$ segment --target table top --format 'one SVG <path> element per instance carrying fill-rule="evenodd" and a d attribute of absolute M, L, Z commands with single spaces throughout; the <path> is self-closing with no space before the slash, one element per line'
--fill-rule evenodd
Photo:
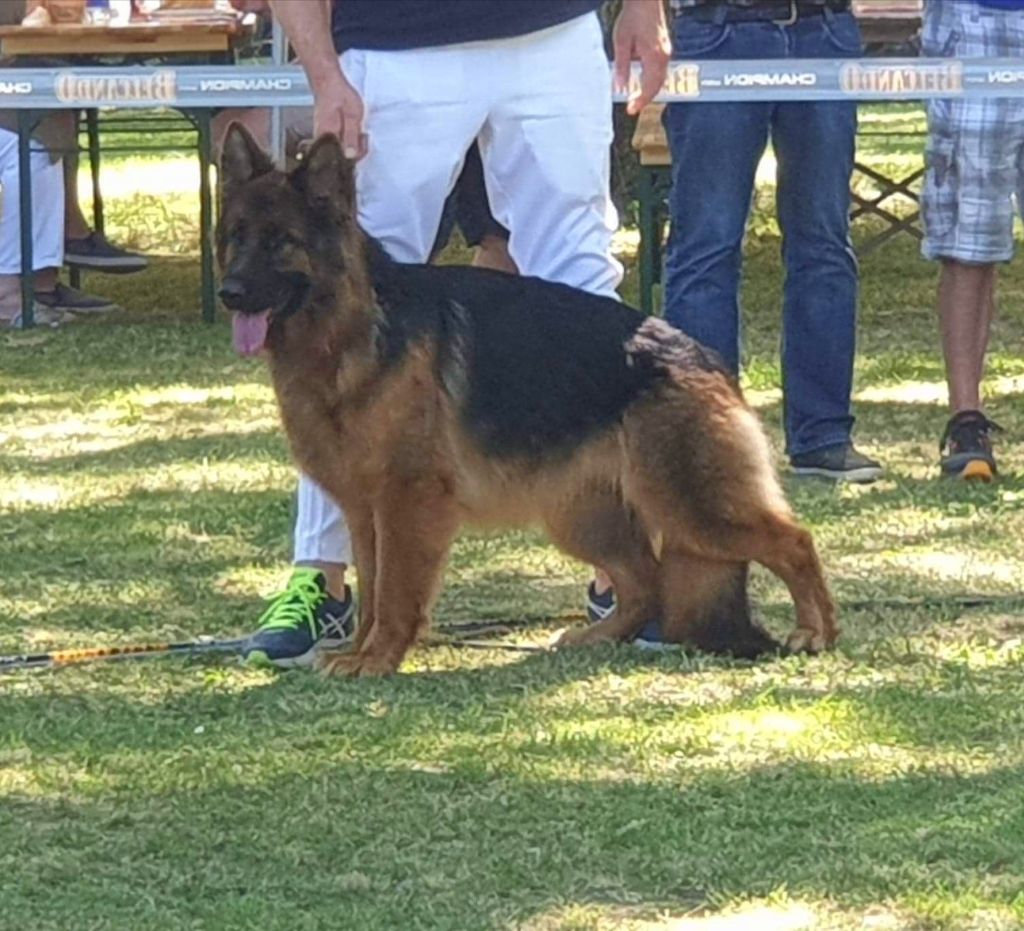
<path fill-rule="evenodd" d="M 134 21 L 124 24 L 69 24 L 34 26 L 0 26 L 0 54 L 13 56 L 24 55 L 97 55 L 148 54 L 227 51 L 233 38 L 244 33 L 245 27 L 240 19 L 211 18 L 207 19 L 163 21 Z"/>
<path fill-rule="evenodd" d="M 853 12 L 859 18 L 896 19 L 920 19 L 922 12 L 922 0 L 853 0 Z"/>

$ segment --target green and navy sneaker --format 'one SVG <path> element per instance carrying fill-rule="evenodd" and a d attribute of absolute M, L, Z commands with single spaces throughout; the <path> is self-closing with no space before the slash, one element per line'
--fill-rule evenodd
<path fill-rule="evenodd" d="M 351 637 L 354 629 L 355 605 L 351 590 L 345 585 L 345 600 L 338 600 L 327 594 L 325 576 L 317 570 L 300 568 L 294 570 L 285 589 L 273 599 L 259 621 L 259 629 L 249 639 L 243 651 L 243 661 L 250 665 L 283 668 L 304 667 L 312 665 L 316 652 L 321 649 L 339 647 Z"/>

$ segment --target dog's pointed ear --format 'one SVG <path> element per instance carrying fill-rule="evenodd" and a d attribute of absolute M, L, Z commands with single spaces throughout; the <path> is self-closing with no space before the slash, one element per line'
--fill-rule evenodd
<path fill-rule="evenodd" d="M 333 209 L 341 217 L 351 217 L 354 213 L 355 186 L 354 162 L 344 156 L 338 136 L 331 134 L 324 134 L 314 141 L 307 151 L 302 162 L 292 175 L 293 182 L 303 193 L 312 207 Z"/>
<path fill-rule="evenodd" d="M 222 149 L 219 174 L 222 184 L 227 187 L 244 183 L 273 170 L 273 163 L 269 156 L 264 152 L 244 125 L 236 121 L 231 123 L 225 135 Z"/>

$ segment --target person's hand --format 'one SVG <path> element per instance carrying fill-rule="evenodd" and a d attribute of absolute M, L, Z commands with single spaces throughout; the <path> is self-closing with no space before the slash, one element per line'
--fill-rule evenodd
<path fill-rule="evenodd" d="M 330 132 L 340 138 L 345 156 L 350 159 L 359 159 L 366 153 L 366 139 L 362 132 L 364 110 L 362 99 L 340 71 L 313 87 L 314 101 L 314 132 L 316 136 Z"/>
<path fill-rule="evenodd" d="M 623 0 L 623 6 L 613 31 L 614 63 L 614 83 L 616 91 L 625 92 L 629 85 L 630 64 L 634 59 L 641 62 L 641 78 L 640 91 L 629 99 L 626 112 L 634 116 L 654 98 L 664 84 L 671 55 L 671 45 L 665 20 L 662 0 Z"/>

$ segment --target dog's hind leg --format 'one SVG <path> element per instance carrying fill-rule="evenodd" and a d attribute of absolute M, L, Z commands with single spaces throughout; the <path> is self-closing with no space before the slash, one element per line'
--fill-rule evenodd
<path fill-rule="evenodd" d="M 443 482 L 431 480 L 396 484 L 382 493 L 374 515 L 376 546 L 373 622 L 356 650 L 345 653 L 323 654 L 319 666 L 325 673 L 354 676 L 380 676 L 394 673 L 419 634 L 429 623 L 429 613 L 438 592 L 445 562 L 459 524 L 458 510 L 453 497 L 442 489 Z"/>
<path fill-rule="evenodd" d="M 811 534 L 786 513 L 764 507 L 762 502 L 752 501 L 742 511 L 732 505 L 727 513 L 717 515 L 706 509 L 699 521 L 665 522 L 666 542 L 662 560 L 673 559 L 687 567 L 674 573 L 673 589 L 677 592 L 686 592 L 686 577 L 703 578 L 701 585 L 707 587 L 717 572 L 720 579 L 727 569 L 714 569 L 715 564 L 738 564 L 758 562 L 778 576 L 786 585 L 794 602 L 796 613 L 796 628 L 786 641 L 790 650 L 816 652 L 833 645 L 839 634 L 834 605 Z M 675 621 L 685 628 L 687 622 L 680 613 Z"/>
<path fill-rule="evenodd" d="M 796 605 L 796 628 L 787 639 L 787 646 L 794 651 L 816 652 L 834 645 L 839 633 L 834 602 L 825 580 L 819 556 L 810 533 L 786 514 L 769 513 L 758 515 L 758 520 L 746 529 L 732 531 L 732 549 L 742 551 L 745 558 L 762 564 L 785 582 Z"/>
<path fill-rule="evenodd" d="M 661 559 L 662 602 L 662 635 L 667 642 L 685 643 L 706 652 L 748 659 L 779 650 L 780 646 L 752 617 L 747 590 L 748 567 L 744 564 L 709 560 L 676 549 L 664 549 Z"/>
<path fill-rule="evenodd" d="M 787 639 L 787 646 L 794 651 L 817 652 L 833 645 L 839 633 L 834 606 L 811 535 L 788 515 L 754 510 L 741 524 L 734 517 L 729 522 L 705 520 L 695 534 L 693 527 L 686 528 L 685 534 L 673 541 L 672 546 L 691 561 L 739 563 L 758 562 L 778 576 L 786 585 L 793 599 L 796 611 L 796 628 Z"/>
<path fill-rule="evenodd" d="M 692 559 L 738 564 L 758 561 L 786 583 L 796 607 L 796 629 L 787 640 L 789 648 L 814 652 L 833 645 L 838 635 L 834 606 L 811 535 L 794 520 L 773 470 L 766 440 L 752 412 L 719 386 L 714 393 L 704 390 L 702 406 L 683 395 L 639 411 L 629 421 L 627 446 L 631 471 L 629 498 L 648 521 L 657 521 L 665 535 L 665 550 Z"/>
<path fill-rule="evenodd" d="M 567 553 L 605 571 L 611 579 L 616 595 L 616 610 L 607 618 L 585 627 L 565 631 L 558 641 L 558 646 L 591 644 L 606 641 L 623 641 L 633 638 L 646 622 L 656 618 L 659 606 L 658 587 L 658 564 L 653 552 L 648 534 L 636 514 L 627 510 L 618 494 L 609 488 L 590 488 L 558 509 L 557 513 L 548 515 L 546 526 L 553 542 Z"/>

